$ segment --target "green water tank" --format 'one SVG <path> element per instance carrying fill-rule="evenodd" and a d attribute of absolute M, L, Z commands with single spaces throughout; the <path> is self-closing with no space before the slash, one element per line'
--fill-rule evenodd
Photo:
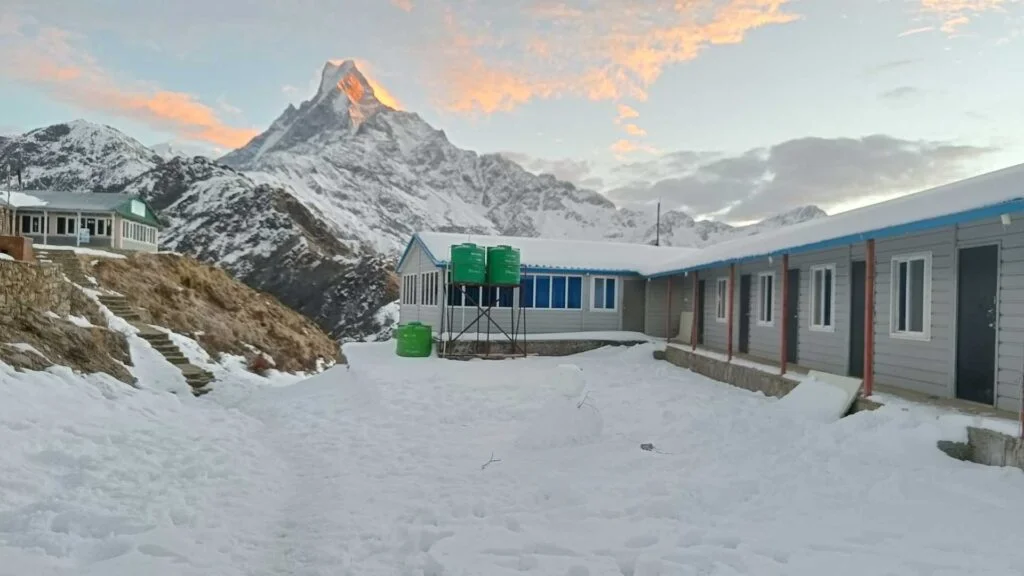
<path fill-rule="evenodd" d="M 484 284 L 486 280 L 486 252 L 484 248 L 471 243 L 452 245 L 450 258 L 452 278 L 455 284 Z"/>
<path fill-rule="evenodd" d="M 401 357 L 429 357 L 432 352 L 432 330 L 430 326 L 417 322 L 400 325 L 396 330 L 397 349 L 396 350 L 397 355 Z"/>
<path fill-rule="evenodd" d="M 487 249 L 487 280 L 489 284 L 505 286 L 515 286 L 520 284 L 520 249 L 509 246 L 498 245 Z"/>

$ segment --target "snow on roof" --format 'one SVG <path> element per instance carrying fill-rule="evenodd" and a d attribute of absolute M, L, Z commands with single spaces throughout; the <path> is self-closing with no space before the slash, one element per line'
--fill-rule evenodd
<path fill-rule="evenodd" d="M 641 267 L 640 273 L 646 276 L 663 276 L 701 268 L 708 268 L 754 258 L 842 246 L 872 238 L 888 237 L 950 225 L 960 222 L 998 216 L 1002 213 L 1024 210 L 1024 164 L 1022 164 L 854 210 L 711 246 L 670 260 L 651 263 Z"/>
<path fill-rule="evenodd" d="M 21 208 L 45 206 L 50 209 L 57 210 L 110 211 L 115 209 L 129 200 L 138 198 L 136 196 L 114 193 L 68 192 L 36 191 L 20 192 L 12 191 L 10 205 L 17 208 Z M 7 203 L 7 191 L 0 191 L 0 203 Z"/>
<path fill-rule="evenodd" d="M 17 191 L 0 191 L 0 204 L 6 204 L 15 208 L 28 207 L 45 206 L 47 202 L 35 195 Z M 8 194 L 10 195 L 8 200 Z"/>
<path fill-rule="evenodd" d="M 636 273 L 642 266 L 653 266 L 694 253 L 695 249 L 612 242 L 497 236 L 432 232 L 421 232 L 416 235 L 438 265 L 447 264 L 451 246 L 468 242 L 483 246 L 508 245 L 519 249 L 521 265 L 526 268 L 614 273 Z"/>

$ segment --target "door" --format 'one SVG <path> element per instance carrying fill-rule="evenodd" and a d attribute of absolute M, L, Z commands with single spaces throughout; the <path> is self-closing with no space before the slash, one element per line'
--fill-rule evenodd
<path fill-rule="evenodd" d="M 696 320 L 697 324 L 697 345 L 704 345 L 704 326 L 705 314 L 706 292 L 706 285 L 704 280 L 700 280 L 698 286 L 698 304 L 697 308 L 698 312 Z"/>
<path fill-rule="evenodd" d="M 853 261 L 851 272 L 851 316 L 848 375 L 852 377 L 863 378 L 864 374 L 865 332 L 866 302 L 866 261 Z"/>
<path fill-rule="evenodd" d="M 800 292 L 801 288 L 800 275 L 800 268 L 788 270 L 788 292 L 787 307 L 789 318 L 788 317 L 786 338 L 787 344 L 787 362 L 793 364 L 798 364 L 798 339 L 800 320 Z"/>
<path fill-rule="evenodd" d="M 644 332 L 645 310 L 645 298 L 646 282 L 634 280 L 622 280 L 622 314 L 621 319 L 623 331 L 638 332 Z"/>
<path fill-rule="evenodd" d="M 739 328 L 739 338 L 738 347 L 739 353 L 744 354 L 749 353 L 750 330 L 751 303 L 751 295 L 752 275 L 742 275 L 740 279 L 740 288 L 739 301 L 740 305 Z"/>
<path fill-rule="evenodd" d="M 958 267 L 956 371 L 956 397 L 992 406 L 995 402 L 996 325 L 996 308 L 998 284 L 999 250 L 998 244 L 959 249 Z"/>

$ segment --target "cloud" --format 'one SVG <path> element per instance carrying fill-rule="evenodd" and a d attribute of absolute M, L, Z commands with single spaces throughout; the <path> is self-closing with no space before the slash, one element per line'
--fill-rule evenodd
<path fill-rule="evenodd" d="M 438 35 L 434 57 L 445 63 L 433 83 L 439 105 L 451 111 L 484 114 L 510 110 L 533 100 L 569 96 L 598 100 L 646 100 L 648 87 L 658 80 L 667 66 L 696 58 L 708 46 L 741 43 L 752 29 L 796 21 L 800 16 L 783 10 L 790 0 L 700 0 L 675 2 L 620 0 L 595 0 L 579 5 L 541 0 L 522 14 L 510 6 L 505 14 L 482 10 L 482 3 L 467 3 L 456 12 L 446 9 Z M 501 33 L 494 32 L 490 24 L 503 15 Z M 553 60 L 550 54 L 569 55 Z"/>
<path fill-rule="evenodd" d="M 390 0 L 391 4 L 400 9 L 406 12 L 411 12 L 415 8 L 413 0 Z"/>
<path fill-rule="evenodd" d="M 930 141 L 904 140 L 885 135 L 873 135 L 860 138 L 801 138 L 731 156 L 708 153 L 681 151 L 655 161 L 631 164 L 619 171 L 628 181 L 604 193 L 619 204 L 649 201 L 660 198 L 671 208 L 680 208 L 696 216 L 718 214 L 720 218 L 735 222 L 758 220 L 792 207 L 815 204 L 828 209 L 860 201 L 916 191 L 963 177 L 974 161 L 994 151 L 990 148 Z M 670 176 L 665 168 L 671 164 L 682 169 Z"/>
<path fill-rule="evenodd" d="M 625 139 L 620 139 L 611 145 L 610 149 L 617 157 L 621 159 L 632 153 L 639 152 L 654 154 L 658 153 L 657 149 L 651 146 L 631 140 Z"/>
<path fill-rule="evenodd" d="M 897 35 L 898 38 L 901 38 L 928 32 L 934 31 L 936 27 L 930 26 L 926 26 L 922 27 L 919 27 L 906 30 Z"/>
<path fill-rule="evenodd" d="M 865 71 L 865 75 L 870 76 L 874 76 L 915 65 L 924 61 L 923 59 L 916 58 L 914 59 L 904 59 L 889 61 L 873 67 L 869 68 Z"/>
<path fill-rule="evenodd" d="M 879 95 L 879 99 L 892 101 L 903 100 L 917 95 L 921 93 L 921 90 L 912 86 L 900 86 L 883 92 Z"/>
<path fill-rule="evenodd" d="M 996 11 L 1001 11 L 1010 4 L 1016 4 L 1020 0 L 920 0 L 920 12 L 926 15 L 938 18 L 941 22 L 940 29 L 944 32 L 951 35 L 957 33 L 958 29 L 968 24 L 974 16 L 985 12 Z"/>
<path fill-rule="evenodd" d="M 633 108 L 628 105 L 624 104 L 619 104 L 617 108 L 618 110 L 618 115 L 617 122 L 619 122 L 640 117 L 639 116 L 639 112 Z"/>
<path fill-rule="evenodd" d="M 501 152 L 502 156 L 520 165 L 525 169 L 536 174 L 550 174 L 561 180 L 567 181 L 586 188 L 601 188 L 604 184 L 603 179 L 593 175 L 593 167 L 588 161 L 580 159 L 564 158 L 553 160 L 535 157 L 527 154 L 514 152 Z"/>
<path fill-rule="evenodd" d="M 140 84 L 125 86 L 99 65 L 95 59 L 76 42 L 76 37 L 61 29 L 28 26 L 8 15 L 0 23 L 0 76 L 23 82 L 46 92 L 49 97 L 86 109 L 131 119 L 161 130 L 172 132 L 182 139 L 206 142 L 231 148 L 243 145 L 256 135 L 256 130 L 232 127 L 222 122 L 212 108 L 200 102 L 192 95 Z"/>

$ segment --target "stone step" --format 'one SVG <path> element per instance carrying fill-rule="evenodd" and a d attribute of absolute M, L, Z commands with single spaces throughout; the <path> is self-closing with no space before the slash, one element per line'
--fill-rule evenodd
<path fill-rule="evenodd" d="M 169 357 L 165 356 L 165 359 L 170 363 L 176 365 L 182 365 L 189 364 L 189 360 L 183 356 L 179 357 Z"/>

